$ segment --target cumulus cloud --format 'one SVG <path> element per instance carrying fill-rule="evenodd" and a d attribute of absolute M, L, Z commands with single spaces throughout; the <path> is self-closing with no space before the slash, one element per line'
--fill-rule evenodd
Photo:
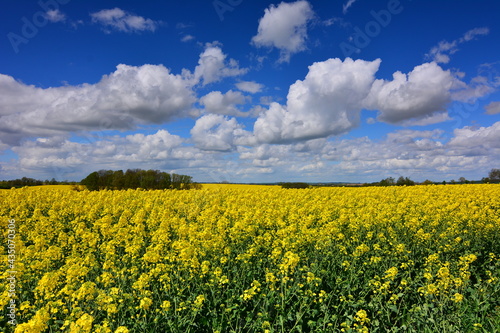
<path fill-rule="evenodd" d="M 123 65 L 118 65 L 116 71 L 103 77 L 98 83 L 44 89 L 21 83 L 6 75 L 0 75 L 0 140 L 6 143 L 17 145 L 23 137 L 35 137 L 55 135 L 85 130 L 129 129 L 138 124 L 157 124 L 172 120 L 178 117 L 187 115 L 196 99 L 192 90 L 182 76 L 172 74 L 165 66 L 145 65 L 139 67 Z"/>
<path fill-rule="evenodd" d="M 146 162 L 149 168 L 157 168 L 169 170 L 189 166 L 192 160 L 202 159 L 202 155 L 195 148 L 182 145 L 184 140 L 177 135 L 173 135 L 165 130 L 160 130 L 155 133 L 146 135 L 138 133 L 124 136 L 106 136 L 78 138 L 78 142 L 70 141 L 66 138 L 58 136 L 47 138 L 41 138 L 31 141 L 27 141 L 11 149 L 20 157 L 17 166 L 23 172 L 52 174 L 55 178 L 60 180 L 73 178 L 80 179 L 90 172 L 100 169 L 117 169 L 130 168 L 143 168 Z"/>
<path fill-rule="evenodd" d="M 376 79 L 375 75 L 379 68 L 381 60 L 368 61 L 347 59 L 343 60 L 335 59 L 314 63 L 310 68 L 305 80 L 299 80 L 290 87 L 286 104 L 271 103 L 268 109 L 261 112 L 254 125 L 254 133 L 256 141 L 271 143 L 281 143 L 320 138 L 346 133 L 360 124 L 360 111 L 364 109 L 378 112 L 377 121 L 406 126 L 424 126 L 450 120 L 447 108 L 451 101 L 457 101 L 459 96 L 464 96 L 473 92 L 477 96 L 484 92 L 464 83 L 448 70 L 444 70 L 434 62 L 417 65 L 409 74 L 394 72 L 392 80 Z"/>
<path fill-rule="evenodd" d="M 449 145 L 452 147 L 460 147 L 473 150 L 479 147 L 483 147 L 483 150 L 493 149 L 500 149 L 500 122 L 496 122 L 496 123 L 489 127 L 481 127 L 477 128 L 469 126 L 462 128 L 454 130 L 454 138 L 450 139 Z"/>
<path fill-rule="evenodd" d="M 241 92 L 237 92 L 230 90 L 224 94 L 219 91 L 214 91 L 209 93 L 201 98 L 200 99 L 200 104 L 205 107 L 206 112 L 211 113 L 224 115 L 241 116 L 246 116 L 247 114 L 239 110 L 236 105 L 240 105 L 245 103 L 247 99 Z"/>
<path fill-rule="evenodd" d="M 244 68 L 240 68 L 238 62 L 233 59 L 226 60 L 227 55 L 223 53 L 219 43 L 215 42 L 213 43 L 208 43 L 205 45 L 205 49 L 200 55 L 199 60 L 194 72 L 194 80 L 197 82 L 202 82 L 203 86 L 211 83 L 220 81 L 222 78 L 242 75 L 248 72 L 248 69 Z"/>
<path fill-rule="evenodd" d="M 194 90 L 198 84 L 205 85 L 229 77 L 245 74 L 249 69 L 240 68 L 235 60 L 227 58 L 218 43 L 206 44 L 206 48 L 200 55 L 199 62 L 193 73 L 184 69 L 181 75 L 175 75 L 162 65 L 148 65 L 138 66 L 118 65 L 116 71 L 103 77 L 100 81 L 94 84 L 69 85 L 44 89 L 17 81 L 13 77 L 0 74 L 0 149 L 4 144 L 17 145 L 25 138 L 44 137 L 59 135 L 67 135 L 72 132 L 103 130 L 131 130 L 142 124 L 160 124 L 184 117 L 200 116 L 200 111 L 193 108 L 193 104 L 197 101 Z M 239 111 L 236 106 L 245 103 L 246 99 L 241 92 L 230 91 L 225 94 L 215 92 L 204 97 L 202 103 L 209 112 L 246 116 L 247 114 Z"/>
<path fill-rule="evenodd" d="M 243 146 L 239 140 L 246 135 L 234 118 L 211 114 L 200 118 L 193 135 L 198 141 L 195 146 L 189 145 L 189 139 L 185 139 L 162 130 L 151 134 L 135 134 L 122 136 L 109 136 L 83 142 L 72 142 L 63 137 L 40 138 L 33 141 L 26 141 L 12 150 L 20 157 L 16 165 L 0 162 L 3 174 L 12 174 L 16 171 L 33 175 L 44 171 L 46 175 L 54 172 L 57 179 L 80 179 L 90 172 L 100 169 L 118 169 L 142 167 L 146 164 L 151 168 L 180 173 L 174 170 L 186 170 L 186 173 L 198 177 L 197 181 L 211 180 L 216 181 L 227 180 L 240 182 L 244 179 L 275 182 L 280 180 L 341 181 L 377 181 L 383 178 L 404 176 L 416 180 L 430 179 L 436 181 L 464 176 L 470 179 L 476 179 L 478 171 L 485 174 L 500 163 L 500 121 L 488 127 L 466 127 L 454 130 L 451 139 L 440 129 L 422 131 L 406 129 L 393 131 L 381 139 L 373 140 L 366 137 L 321 139 L 285 144 L 256 144 L 252 146 Z M 209 142 L 202 142 L 205 137 Z"/>
<path fill-rule="evenodd" d="M 478 169 L 485 174 L 500 162 L 500 148 L 499 143 L 500 121 L 491 126 L 479 128 L 466 127 L 455 131 L 449 140 L 442 129 L 420 131 L 405 129 L 388 133 L 385 138 L 374 140 L 364 137 L 349 139 L 344 138 L 320 139 L 288 144 L 263 144 L 253 147 L 239 148 L 241 160 L 248 161 L 255 166 L 272 168 L 277 175 L 286 175 L 286 179 L 307 179 L 322 181 L 358 181 L 362 179 L 376 181 L 391 176 L 396 177 L 403 176 L 418 180 L 430 179 L 435 181 L 446 180 L 463 176 L 476 180 Z"/>
<path fill-rule="evenodd" d="M 311 6 L 308 1 L 301 0 L 291 3 L 282 2 L 277 6 L 272 5 L 265 10 L 265 14 L 259 21 L 258 31 L 257 35 L 252 38 L 252 43 L 258 47 L 273 47 L 280 50 L 280 55 L 279 62 L 289 62 L 292 54 L 305 50 L 305 45 L 307 37 L 307 24 L 314 18 L 314 13 Z"/>
<path fill-rule="evenodd" d="M 393 81 L 377 80 L 374 82 L 369 95 L 364 102 L 366 109 L 379 110 L 378 120 L 395 124 L 410 119 L 416 119 L 425 118 L 446 111 L 446 106 L 451 100 L 451 90 L 457 80 L 449 71 L 445 71 L 435 63 L 426 63 L 416 67 L 408 74 L 399 72 L 393 73 Z"/>
<path fill-rule="evenodd" d="M 191 131 L 192 139 L 197 148 L 204 150 L 219 151 L 229 151 L 233 149 L 238 142 L 238 139 L 248 134 L 243 130 L 241 125 L 237 122 L 235 118 L 228 118 L 222 115 L 208 114 L 198 119 Z"/>
<path fill-rule="evenodd" d="M 305 140 L 345 133 L 359 125 L 360 120 L 359 115 L 363 106 L 362 102 L 369 93 L 381 60 L 372 61 L 372 62 L 347 58 L 344 62 L 339 59 L 332 59 L 322 62 L 318 62 L 309 67 L 309 72 L 304 80 L 299 80 L 291 86 L 287 98 L 287 105 L 283 106 L 277 103 L 272 103 L 269 109 L 256 120 L 254 127 L 254 133 L 259 141 L 264 142 L 277 143 L 298 140 Z"/>
<path fill-rule="evenodd" d="M 496 114 L 500 114 L 500 102 L 492 102 L 485 106 L 486 112 L 486 114 L 490 114 L 491 115 Z"/>
<path fill-rule="evenodd" d="M 264 85 L 257 83 L 254 81 L 242 81 L 235 84 L 238 89 L 242 91 L 248 92 L 254 94 L 260 92 L 261 92 L 264 87 Z"/>
<path fill-rule="evenodd" d="M 93 23 L 99 24 L 103 26 L 105 32 L 110 33 L 112 30 L 129 33 L 148 31 L 154 32 L 161 24 L 161 22 L 135 15 L 118 8 L 107 9 L 96 12 L 90 14 Z"/>
<path fill-rule="evenodd" d="M 460 38 L 450 42 L 444 41 L 439 42 L 437 46 L 433 47 L 430 51 L 426 56 L 427 58 L 432 60 L 437 63 L 445 63 L 445 64 L 450 62 L 450 55 L 454 54 L 459 50 L 458 46 L 466 42 L 473 40 L 478 36 L 485 35 L 489 34 L 489 28 L 485 27 L 475 28 L 468 31 Z"/>

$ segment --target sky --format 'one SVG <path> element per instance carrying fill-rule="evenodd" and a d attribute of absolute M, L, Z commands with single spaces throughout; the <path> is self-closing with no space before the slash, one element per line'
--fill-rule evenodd
<path fill-rule="evenodd" d="M 460 179 L 479 180 L 500 164 L 500 2 L 495 0 L 331 0 L 327 1 L 201 0 L 166 1 L 98 0 L 4 0 L 0 17 L 0 179 L 30 178 L 78 181 L 96 170 L 152 169 L 193 176 L 194 181 L 251 183 L 291 181 L 322 182 L 374 182 L 389 177 L 408 177 L 416 181 Z"/>

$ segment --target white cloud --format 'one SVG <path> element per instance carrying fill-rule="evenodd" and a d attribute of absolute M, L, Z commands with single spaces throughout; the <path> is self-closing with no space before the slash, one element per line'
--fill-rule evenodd
<path fill-rule="evenodd" d="M 161 25 L 161 21 L 156 21 L 129 13 L 119 8 L 116 8 L 103 10 L 90 14 L 93 22 L 102 25 L 107 33 L 108 33 L 112 30 L 129 33 L 134 32 L 149 31 L 153 32 Z"/>
<path fill-rule="evenodd" d="M 400 130 L 390 133 L 383 140 L 372 140 L 366 137 L 351 139 L 339 139 L 329 140 L 321 139 L 284 145 L 272 145 L 264 144 L 250 148 L 241 149 L 240 159 L 252 161 L 253 165 L 272 167 L 277 175 L 286 175 L 285 179 L 309 179 L 323 181 L 358 181 L 366 180 L 375 181 L 391 176 L 396 177 L 403 176 L 422 181 L 427 178 L 436 181 L 464 176 L 470 179 L 477 179 L 478 171 L 485 174 L 500 162 L 500 121 L 492 126 L 476 129 L 466 127 L 455 131 L 452 139 L 447 142 L 443 130 L 438 129 L 430 131 Z"/>
<path fill-rule="evenodd" d="M 500 114 L 500 102 L 492 102 L 485 106 L 486 112 L 486 114 L 490 114 L 491 115 L 496 114 Z"/>
<path fill-rule="evenodd" d="M 197 83 L 203 80 L 203 85 L 219 81 L 223 78 L 242 75 L 248 72 L 248 69 L 240 68 L 237 61 L 233 59 L 226 60 L 227 55 L 223 53 L 218 42 L 208 43 L 205 46 L 205 50 L 200 55 L 198 65 L 195 69 L 194 74 L 194 78 Z"/>
<path fill-rule="evenodd" d="M 343 14 L 346 14 L 348 9 L 358 0 L 348 0 L 343 6 Z"/>
<path fill-rule="evenodd" d="M 185 78 L 179 75 L 171 74 L 169 70 L 163 66 L 147 65 L 138 67 L 123 65 L 119 65 L 115 72 L 103 77 L 98 83 L 42 89 L 16 81 L 10 76 L 0 75 L 0 140 L 6 143 L 17 144 L 23 137 L 35 137 L 65 134 L 69 132 L 88 130 L 129 129 L 138 124 L 164 123 L 179 117 L 188 115 L 196 99 Z"/>
<path fill-rule="evenodd" d="M 197 148 L 204 150 L 219 151 L 229 151 L 233 149 L 238 142 L 238 138 L 247 135 L 246 131 L 243 130 L 241 125 L 237 122 L 235 118 L 228 118 L 222 115 L 208 114 L 198 119 L 191 131 L 192 139 Z"/>
<path fill-rule="evenodd" d="M 438 111 L 431 114 L 418 117 L 419 118 L 405 120 L 398 123 L 396 124 L 403 126 L 425 126 L 444 122 L 453 120 L 452 119 L 449 115 L 447 111 Z"/>
<path fill-rule="evenodd" d="M 289 62 L 291 55 L 306 49 L 305 43 L 307 38 L 307 24 L 314 17 L 314 13 L 309 2 L 302 0 L 291 3 L 281 2 L 277 7 L 273 5 L 266 9 L 264 15 L 259 21 L 258 34 L 252 38 L 252 43 L 258 47 L 273 47 L 281 50 L 279 62 Z"/>
<path fill-rule="evenodd" d="M 474 103 L 477 99 L 487 95 L 495 91 L 495 89 L 498 85 L 497 83 L 489 81 L 487 77 L 483 76 L 477 76 L 472 78 L 469 84 L 465 84 L 464 82 L 457 82 L 457 89 L 452 94 L 453 100 L 470 103 Z"/>
<path fill-rule="evenodd" d="M 247 116 L 247 114 L 239 110 L 235 105 L 240 105 L 245 103 L 247 99 L 241 92 L 237 92 L 230 90 L 224 94 L 219 91 L 214 91 L 209 93 L 201 98 L 200 99 L 200 104 L 204 106 L 205 110 L 209 113 L 219 114 L 223 115 L 242 116 Z"/>
<path fill-rule="evenodd" d="M 370 94 L 365 101 L 365 108 L 373 110 L 379 110 L 378 120 L 390 123 L 400 123 L 404 120 L 425 118 L 444 111 L 446 111 L 446 106 L 451 100 L 451 95 L 450 91 L 454 85 L 456 80 L 449 71 L 445 71 L 435 63 L 426 63 L 414 68 L 412 72 L 406 74 L 399 72 L 393 73 L 393 81 L 377 80 L 373 83 Z"/>
<path fill-rule="evenodd" d="M 98 83 L 49 88 L 45 89 L 19 82 L 10 76 L 0 74 L 0 138 L 1 148 L 4 144 L 17 145 L 25 138 L 46 137 L 57 135 L 67 135 L 72 132 L 114 130 L 128 130 L 142 124 L 161 124 L 182 117 L 200 116 L 200 110 L 193 109 L 193 105 L 197 100 L 194 91 L 198 83 L 206 84 L 246 73 L 248 69 L 240 68 L 235 60 L 227 58 L 216 42 L 206 46 L 193 73 L 184 68 L 181 75 L 175 75 L 162 65 L 145 65 L 138 67 L 118 64 L 116 71 L 103 77 Z M 244 116 L 248 113 L 239 112 L 235 106 L 246 101 L 241 92 L 230 91 L 217 102 L 216 94 L 206 96 L 203 102 L 211 112 L 216 112 Z"/>
<path fill-rule="evenodd" d="M 475 39 L 476 36 L 485 35 L 489 34 L 489 28 L 485 27 L 480 27 L 482 28 L 475 28 L 470 30 L 466 32 L 462 38 L 461 37 L 460 42 L 466 42 Z"/>
<path fill-rule="evenodd" d="M 164 130 L 160 130 L 155 133 L 147 135 L 141 134 L 134 134 L 123 137 L 115 136 L 88 138 L 82 142 L 72 142 L 62 137 L 40 138 L 33 141 L 25 141 L 19 146 L 11 148 L 20 157 L 17 166 L 23 172 L 36 173 L 41 171 L 51 175 L 60 180 L 67 179 L 73 177 L 80 179 L 90 172 L 101 169 L 147 168 L 173 169 L 186 166 L 190 163 L 190 159 L 203 159 L 202 155 L 191 147 L 183 146 L 183 139 Z"/>
<path fill-rule="evenodd" d="M 260 92 L 261 92 L 264 87 L 264 85 L 257 83 L 254 81 L 242 81 L 235 84 L 238 89 L 242 91 L 248 92 L 254 94 Z"/>
<path fill-rule="evenodd" d="M 181 39 L 182 42 L 187 42 L 195 39 L 195 37 L 191 35 L 188 34 L 188 35 L 183 36 Z"/>
<path fill-rule="evenodd" d="M 426 53 L 426 57 L 438 63 L 449 63 L 450 59 L 450 56 L 458 51 L 458 46 L 463 43 L 468 42 L 476 38 L 476 36 L 486 35 L 489 34 L 489 28 L 485 27 L 480 28 L 475 28 L 468 31 L 460 38 L 451 42 L 445 41 L 439 42 L 437 46 L 433 47 L 427 55 Z"/>
<path fill-rule="evenodd" d="M 360 124 L 359 114 L 363 106 L 362 102 L 370 91 L 376 73 L 379 67 L 380 59 L 371 62 L 347 58 L 343 63 L 340 59 L 332 59 L 322 62 L 318 62 L 309 67 L 309 71 L 304 81 L 299 80 L 291 86 L 288 94 L 286 107 L 273 102 L 269 109 L 258 118 L 254 126 L 254 133 L 259 141 L 277 143 L 298 140 L 304 140 L 345 133 Z"/>
<path fill-rule="evenodd" d="M 469 179 L 478 179 L 500 163 L 500 121 L 488 127 L 466 127 L 455 130 L 450 140 L 441 129 L 421 131 L 405 129 L 388 133 L 385 138 L 374 140 L 365 137 L 350 139 L 319 139 L 289 144 L 260 144 L 249 147 L 241 145 L 240 139 L 246 135 L 235 119 L 211 114 L 201 118 L 193 130 L 196 146 L 185 145 L 190 141 L 162 130 L 155 133 L 101 137 L 97 140 L 86 142 L 72 142 L 62 137 L 40 138 L 34 141 L 25 141 L 19 146 L 11 149 L 20 157 L 16 164 L 0 162 L 2 174 L 29 174 L 35 177 L 41 172 L 42 178 L 73 179 L 80 179 L 90 172 L 101 169 L 149 168 L 193 175 L 199 181 L 290 181 L 297 180 L 320 181 L 377 181 L 383 178 L 404 176 L 416 180 L 430 179 L 436 181 L 455 179 L 464 176 Z"/>
<path fill-rule="evenodd" d="M 480 150 L 491 150 L 491 153 L 494 153 L 493 149 L 500 149 L 500 122 L 496 122 L 496 123 L 489 127 L 484 127 L 476 128 L 468 126 L 458 129 L 454 129 L 454 138 L 450 139 L 449 146 L 454 147 L 460 147 L 471 150 L 476 149 L 480 147 L 485 149 Z"/>
<path fill-rule="evenodd" d="M 53 9 L 55 10 L 50 10 L 45 13 L 45 17 L 47 18 L 49 22 L 55 23 L 60 22 L 64 22 L 66 19 L 66 15 L 62 13 L 59 9 Z"/>
<path fill-rule="evenodd" d="M 378 111 L 377 121 L 406 126 L 423 126 L 451 120 L 447 108 L 452 101 L 473 91 L 477 98 L 484 91 L 462 82 L 449 71 L 432 62 L 417 66 L 408 74 L 395 72 L 391 81 L 374 78 L 381 60 L 369 61 L 346 59 L 333 59 L 313 64 L 304 80 L 299 80 L 290 87 L 286 105 L 271 103 L 268 109 L 260 113 L 254 125 L 254 135 L 257 142 L 281 143 L 327 137 L 346 133 L 360 124 L 360 111 L 364 109 Z"/>

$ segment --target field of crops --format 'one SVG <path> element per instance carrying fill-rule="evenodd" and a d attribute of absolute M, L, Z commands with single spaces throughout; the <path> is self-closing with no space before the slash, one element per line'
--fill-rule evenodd
<path fill-rule="evenodd" d="M 201 190 L 179 191 L 118 191 L 82 192 L 53 188 L 23 189 L 0 191 L 0 224 L 4 246 L 0 247 L 3 274 L 0 287 L 0 332 L 331 332 L 500 332 L 500 185 L 432 186 L 352 188 L 321 188 L 302 190 L 287 190 L 276 187 L 207 187 Z M 15 317 L 17 325 L 8 324 Z"/>

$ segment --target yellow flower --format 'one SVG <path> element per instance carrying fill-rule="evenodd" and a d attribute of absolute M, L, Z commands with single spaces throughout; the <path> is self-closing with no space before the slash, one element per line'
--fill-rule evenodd
<path fill-rule="evenodd" d="M 198 295 L 193 303 L 194 308 L 197 310 L 201 309 L 205 300 L 205 296 L 203 295 Z"/>
<path fill-rule="evenodd" d="M 142 299 L 141 299 L 139 307 L 142 309 L 147 310 L 149 309 L 152 304 L 152 299 L 146 297 Z"/>
<path fill-rule="evenodd" d="M 459 293 L 455 293 L 452 297 L 452 300 L 457 303 L 462 302 L 464 297 L 463 296 L 463 295 Z"/>
<path fill-rule="evenodd" d="M 70 324 L 70 333 L 79 333 L 90 332 L 92 328 L 92 324 L 94 319 L 90 314 L 85 313 L 75 322 Z"/>
<path fill-rule="evenodd" d="M 356 313 L 355 318 L 355 320 L 360 323 L 362 324 L 367 323 L 370 321 L 365 310 L 360 310 Z"/>
<path fill-rule="evenodd" d="M 398 269 L 395 267 L 391 267 L 385 272 L 385 276 L 384 278 L 388 280 L 394 280 L 395 277 L 398 273 Z"/>
<path fill-rule="evenodd" d="M 161 304 L 161 308 L 165 311 L 169 311 L 171 307 L 171 303 L 168 301 L 163 301 L 162 306 Z"/>

